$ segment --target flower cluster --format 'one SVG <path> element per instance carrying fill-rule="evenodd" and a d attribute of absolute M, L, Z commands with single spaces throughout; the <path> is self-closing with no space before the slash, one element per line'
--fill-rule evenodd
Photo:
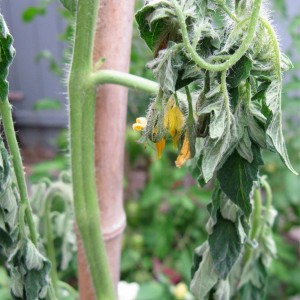
<path fill-rule="evenodd" d="M 175 162 L 175 165 L 180 168 L 187 160 L 191 158 L 190 146 L 186 126 L 186 119 L 174 97 L 172 97 L 167 100 L 165 104 L 161 103 L 164 101 L 156 101 L 150 104 L 150 107 L 148 111 L 147 118 L 143 117 L 139 117 L 133 125 L 133 130 L 137 131 L 141 131 L 143 136 L 155 144 L 158 158 L 161 158 L 164 149 L 169 136 L 172 139 L 174 147 L 179 149 L 179 154 Z"/>

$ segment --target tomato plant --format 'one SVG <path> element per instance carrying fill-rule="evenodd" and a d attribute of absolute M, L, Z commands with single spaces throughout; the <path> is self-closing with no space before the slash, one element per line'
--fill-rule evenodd
<path fill-rule="evenodd" d="M 136 18 L 142 38 L 153 52 L 154 59 L 147 64 L 153 71 L 158 83 L 140 77 L 111 70 L 101 70 L 102 59 L 94 66 L 92 57 L 95 31 L 99 1 L 95 0 L 60 1 L 76 17 L 73 50 L 68 80 L 70 124 L 70 146 L 74 208 L 77 225 L 83 244 L 92 278 L 96 299 L 114 299 L 115 297 L 100 227 L 100 215 L 97 200 L 94 159 L 94 128 L 96 87 L 101 84 L 113 83 L 148 92 L 155 95 L 149 106 L 146 116 L 138 118 L 132 128 L 141 132 L 141 144 L 154 143 L 159 159 L 162 155 L 167 141 L 172 140 L 179 153 L 174 165 L 179 168 L 188 163 L 193 175 L 202 186 L 213 180 L 215 187 L 211 201 L 207 206 L 210 217 L 206 226 L 208 240 L 195 249 L 192 270 L 191 292 L 199 299 L 228 299 L 235 296 L 244 299 L 264 299 L 267 271 L 271 261 L 276 255 L 276 249 L 272 234 L 272 227 L 276 213 L 272 205 L 272 193 L 265 177 L 259 176 L 259 169 L 264 163 L 260 152 L 264 149 L 276 152 L 290 171 L 297 175 L 289 160 L 283 137 L 281 110 L 282 73 L 292 67 L 292 63 L 280 50 L 275 32 L 263 10 L 263 0 L 162 0 L 146 1 L 144 7 L 137 12 Z M 7 73 L 14 56 L 13 39 L 2 16 L 0 20 L 0 75 L 0 110 L 11 159 L 1 140 L 1 245 L 5 250 L 11 277 L 11 293 L 15 299 L 56 299 L 58 295 L 58 279 L 54 271 L 53 250 L 49 241 L 48 258 L 42 255 L 38 248 L 38 238 L 29 201 L 19 148 L 16 140 L 8 97 Z M 46 192 L 45 204 L 48 210 L 53 196 L 66 190 L 56 187 Z M 142 235 L 132 238 L 132 246 L 138 248 L 144 243 Z"/>

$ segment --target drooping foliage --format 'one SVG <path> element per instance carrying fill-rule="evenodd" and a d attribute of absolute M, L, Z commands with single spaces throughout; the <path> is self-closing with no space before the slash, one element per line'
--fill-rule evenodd
<path fill-rule="evenodd" d="M 262 184 L 258 168 L 263 165 L 261 151 L 265 149 L 277 152 L 285 164 L 292 172 L 296 173 L 289 161 L 282 132 L 281 105 L 282 72 L 288 70 L 292 65 L 288 58 L 280 52 L 276 36 L 269 22 L 262 12 L 262 0 L 240 0 L 232 1 L 212 0 L 155 0 L 146 2 L 143 8 L 137 12 L 136 17 L 141 36 L 153 52 L 154 58 L 148 65 L 153 71 L 161 87 L 155 99 L 150 104 L 144 126 L 140 129 L 142 136 L 140 142 L 150 141 L 160 146 L 160 155 L 166 141 L 175 137 L 179 155 L 175 166 L 180 167 L 187 162 L 191 169 L 193 175 L 201 186 L 213 180 L 216 186 L 212 201 L 208 207 L 210 217 L 207 225 L 208 241 L 195 250 L 195 257 L 192 274 L 191 290 L 198 299 L 228 299 L 237 292 L 245 299 L 263 299 L 266 282 L 267 268 L 276 251 L 270 230 L 274 220 L 273 208 L 269 205 L 261 207 L 260 189 Z M 182 120 L 180 126 L 176 126 L 178 118 L 174 115 L 170 127 L 171 108 L 176 105 Z"/>

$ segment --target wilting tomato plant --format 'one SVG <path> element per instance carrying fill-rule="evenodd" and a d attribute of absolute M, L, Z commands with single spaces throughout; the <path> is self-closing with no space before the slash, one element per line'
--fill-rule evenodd
<path fill-rule="evenodd" d="M 68 87 L 70 122 L 70 146 L 74 207 L 77 225 L 82 239 L 93 281 L 96 299 L 115 299 L 102 237 L 100 230 L 100 218 L 97 200 L 94 159 L 94 123 L 96 86 L 105 83 L 113 83 L 142 90 L 154 95 L 144 116 L 136 119 L 133 129 L 141 132 L 141 144 L 154 143 L 159 159 L 163 154 L 165 144 L 171 141 L 178 150 L 178 156 L 175 162 L 176 168 L 187 164 L 201 187 L 212 180 L 215 187 L 208 209 L 210 217 L 206 226 L 208 236 L 207 241 L 195 249 L 192 270 L 191 292 L 199 299 L 227 299 L 237 295 L 242 299 L 263 299 L 265 290 L 268 266 L 277 253 L 271 230 L 276 213 L 272 205 L 271 190 L 265 178 L 259 175 L 259 168 L 264 164 L 261 153 L 264 149 L 277 152 L 287 167 L 296 174 L 289 160 L 283 137 L 281 111 L 282 73 L 292 67 L 290 60 L 280 51 L 276 35 L 265 12 L 263 0 L 161 0 L 147 1 L 142 9 L 137 12 L 136 17 L 141 36 L 153 52 L 153 60 L 147 64 L 153 71 L 158 83 L 132 75 L 109 70 L 97 70 L 92 62 L 92 54 L 99 1 L 95 0 L 61 1 L 76 16 L 72 59 L 68 79 Z M 11 278 L 11 293 L 15 299 L 57 299 L 57 278 L 51 272 L 50 260 L 42 255 L 38 249 L 38 238 L 31 211 L 18 144 L 16 140 L 8 97 L 7 71 L 14 57 L 13 40 L 1 15 L 0 24 L 1 65 L 0 75 L 0 112 L 11 157 L 1 141 L 1 243 L 8 261 Z"/>

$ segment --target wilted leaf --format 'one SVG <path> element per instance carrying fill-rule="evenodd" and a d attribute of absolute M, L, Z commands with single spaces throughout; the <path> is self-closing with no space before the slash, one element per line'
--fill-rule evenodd
<path fill-rule="evenodd" d="M 44 257 L 40 253 L 30 240 L 21 239 L 18 243 L 16 248 L 9 258 L 8 265 L 12 278 L 13 284 L 12 288 L 12 292 L 13 296 L 28 300 L 44 299 L 46 297 L 48 284 L 50 279 L 49 274 L 51 265 L 49 261 Z"/>
<path fill-rule="evenodd" d="M 167 47 L 168 41 L 176 41 L 176 37 L 178 36 L 178 23 L 177 23 L 174 11 L 170 5 L 168 1 L 161 0 L 148 3 L 141 9 L 136 13 L 136 18 L 141 36 L 145 41 L 150 49 L 156 52 Z"/>
<path fill-rule="evenodd" d="M 174 45 L 173 43 L 170 43 L 168 48 L 164 50 L 159 51 L 159 56 L 147 64 L 148 67 L 153 70 L 153 72 L 157 79 L 159 83 L 161 88 L 166 96 L 170 96 L 174 93 L 176 89 L 175 87 L 178 75 L 178 71 L 181 65 L 175 64 L 176 55 L 179 48 L 178 45 Z"/>
<path fill-rule="evenodd" d="M 249 137 L 248 130 L 245 130 L 244 133 L 243 137 L 240 141 L 236 149 L 239 155 L 245 159 L 250 163 L 254 160 L 253 159 L 252 144 Z"/>
<path fill-rule="evenodd" d="M 259 166 L 263 164 L 261 157 L 260 150 L 256 148 L 258 147 L 253 145 L 252 149 L 254 156 L 254 160 L 250 163 L 239 155 L 237 151 L 234 151 L 224 164 L 221 169 L 217 173 L 217 177 L 220 183 L 221 188 L 226 195 L 230 198 L 230 200 L 240 207 L 246 216 L 249 217 L 251 212 L 252 208 L 250 201 L 250 194 L 252 190 L 254 181 L 258 179 L 258 170 Z"/>
<path fill-rule="evenodd" d="M 191 291 L 197 299 L 204 299 L 210 291 L 216 284 L 218 281 L 218 275 L 215 270 L 214 264 L 207 243 L 206 243 L 201 246 L 194 251 L 194 257 L 198 257 L 198 261 L 201 261 L 196 271 L 193 276 L 191 283 Z"/>
<path fill-rule="evenodd" d="M 246 80 L 250 75 L 250 72 L 252 68 L 252 61 L 247 56 L 243 56 L 229 71 L 229 73 L 227 77 L 227 82 L 230 87 L 233 88 L 237 87 L 241 82 Z"/>
<path fill-rule="evenodd" d="M 288 155 L 283 136 L 282 127 L 281 99 L 282 86 L 281 79 L 273 80 L 267 90 L 266 95 L 266 103 L 268 107 L 272 113 L 272 117 L 268 126 L 267 130 L 267 134 L 271 140 L 272 144 L 278 153 L 285 164 L 294 174 L 298 174 L 294 169 L 290 163 Z"/>
<path fill-rule="evenodd" d="M 211 235 L 209 235 L 208 241 L 209 243 L 210 251 L 213 262 L 214 267 L 219 275 L 222 279 L 226 279 L 231 269 L 237 260 L 240 254 L 242 247 L 241 243 L 240 238 L 236 224 L 231 221 L 224 219 L 219 213 L 216 224 L 213 228 L 213 231 Z"/>
<path fill-rule="evenodd" d="M 8 94 L 8 83 L 7 79 L 9 67 L 12 62 L 15 55 L 15 50 L 13 46 L 13 39 L 11 35 L 10 34 L 5 21 L 2 15 L 0 13 L 0 101 L 4 101 L 7 98 Z"/>

